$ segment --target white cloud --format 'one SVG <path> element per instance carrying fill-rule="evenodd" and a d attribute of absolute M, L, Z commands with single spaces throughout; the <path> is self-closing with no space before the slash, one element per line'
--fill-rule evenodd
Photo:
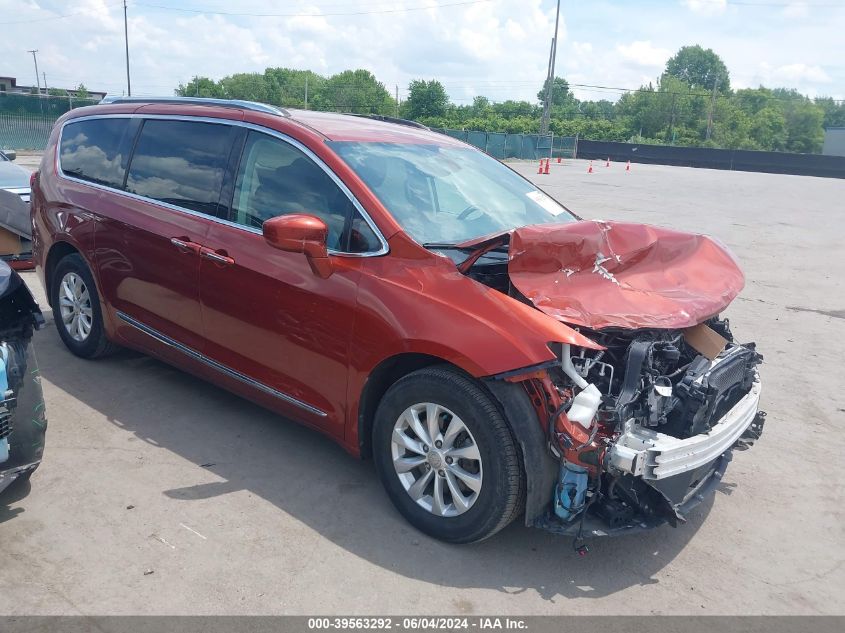
<path fill-rule="evenodd" d="M 801 18 L 809 16 L 809 10 L 808 5 L 804 2 L 797 2 L 789 4 L 783 8 L 782 15 L 787 18 Z"/>
<path fill-rule="evenodd" d="M 807 81 L 821 83 L 829 83 L 833 81 L 824 69 L 817 65 L 809 65 L 802 63 L 794 63 L 777 67 L 772 71 L 771 76 L 775 79 L 787 82 Z"/>
<path fill-rule="evenodd" d="M 133 94 L 170 94 L 177 84 L 199 74 L 216 79 L 237 72 L 260 72 L 270 65 L 309 69 L 327 75 L 351 68 L 367 68 L 392 91 L 397 83 L 403 96 L 411 78 L 439 78 L 456 103 L 467 103 L 479 93 L 493 100 L 522 99 L 534 101 L 547 72 L 549 46 L 554 27 L 554 0 L 496 0 L 463 6 L 439 7 L 456 0 L 291 0 L 281 3 L 253 0 L 225 3 L 220 0 L 186 0 L 161 4 L 201 10 L 211 8 L 232 13 L 296 13 L 287 17 L 253 17 L 169 11 L 129 3 L 129 32 Z M 556 71 L 572 83 L 590 84 L 574 88 L 580 99 L 618 98 L 619 92 L 591 88 L 595 85 L 634 88 L 657 78 L 669 56 L 683 45 L 699 43 L 712 48 L 727 62 L 734 85 L 784 85 L 815 93 L 831 90 L 838 99 L 845 82 L 845 67 L 837 63 L 845 21 L 845 9 L 815 8 L 798 21 L 784 16 L 785 11 L 799 11 L 803 0 L 792 0 L 793 8 L 726 7 L 720 0 L 693 0 L 667 3 L 563 3 Z M 73 87 L 82 82 L 91 89 L 121 93 L 125 88 L 122 4 L 112 0 L 0 0 L 0 23 L 21 21 L 17 24 L 0 24 L 0 73 L 18 77 L 20 84 L 34 83 L 33 59 L 25 50 L 37 47 L 39 65 L 51 86 Z M 324 14 L 421 7 L 425 10 L 352 16 Z M 691 18 L 691 11 L 713 13 L 713 9 L 723 12 L 718 19 Z M 69 18 L 43 20 L 71 13 Z"/>
<path fill-rule="evenodd" d="M 760 62 L 751 74 L 740 75 L 734 83 L 736 88 L 764 86 L 771 88 L 781 87 L 797 89 L 801 93 L 813 97 L 823 95 L 841 99 L 841 95 L 835 92 L 831 94 L 830 87 L 835 81 L 828 71 L 819 65 L 798 62 L 780 65 L 776 66 L 765 62 Z"/>
<path fill-rule="evenodd" d="M 671 53 L 668 49 L 656 47 L 649 41 L 635 41 L 628 44 L 617 44 L 616 50 L 624 61 L 634 66 L 649 68 L 662 68 L 671 55 Z"/>
<path fill-rule="evenodd" d="M 727 0 L 684 0 L 683 4 L 692 12 L 704 15 L 715 15 L 724 13 L 727 8 Z"/>

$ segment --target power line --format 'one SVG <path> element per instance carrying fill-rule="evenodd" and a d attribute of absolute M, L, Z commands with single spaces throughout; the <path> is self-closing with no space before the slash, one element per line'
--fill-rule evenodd
<path fill-rule="evenodd" d="M 322 17 L 388 14 L 402 13 L 461 6 L 466 6 L 489 3 L 495 0 L 465 0 L 460 2 L 451 2 L 443 4 L 364 11 L 352 11 L 309 13 L 259 13 L 219 11 L 210 9 L 195 9 L 140 2 L 131 2 L 133 6 L 140 6 L 168 11 L 198 14 L 207 14 L 237 17 Z M 93 13 L 89 9 L 70 13 L 30 19 L 0 22 L 0 25 L 10 25 L 34 23 L 64 19 L 79 16 L 89 16 Z M 123 6 L 122 2 L 117 4 L 109 5 L 109 9 Z M 378 2 L 371 5 L 390 5 L 390 2 Z M 324 6 L 340 6 L 334 4 Z"/>
<path fill-rule="evenodd" d="M 386 14 L 402 13 L 460 6 L 465 6 L 489 3 L 494 0 L 464 0 L 466 1 L 416 7 L 407 7 L 381 10 L 327 13 L 262 13 L 230 12 L 167 6 L 141 2 L 133 2 L 133 6 L 141 6 L 171 11 L 199 14 L 207 14 L 240 17 L 323 17 Z"/>
<path fill-rule="evenodd" d="M 21 20 L 0 22 L 0 25 L 9 25 L 33 23 L 56 20 L 84 15 L 89 16 L 95 13 L 90 10 L 83 10 L 70 13 L 50 16 L 46 17 Z M 117 4 L 108 5 L 108 9 L 118 6 Z"/>

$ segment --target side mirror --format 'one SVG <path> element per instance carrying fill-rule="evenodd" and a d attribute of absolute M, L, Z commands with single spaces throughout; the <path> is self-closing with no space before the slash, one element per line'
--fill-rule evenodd
<path fill-rule="evenodd" d="M 313 272 L 322 278 L 328 278 L 332 273 L 332 266 L 327 250 L 328 227 L 321 219 L 314 216 L 302 214 L 291 214 L 272 218 L 264 222 L 262 226 L 265 241 L 272 247 L 288 252 L 303 253 L 308 260 Z"/>
<path fill-rule="evenodd" d="M 9 161 L 15 161 L 16 159 L 16 151 L 12 150 L 0 150 L 6 157 Z"/>

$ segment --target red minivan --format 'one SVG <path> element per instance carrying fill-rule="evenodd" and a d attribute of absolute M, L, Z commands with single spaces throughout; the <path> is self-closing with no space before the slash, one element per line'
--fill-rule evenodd
<path fill-rule="evenodd" d="M 32 188 L 33 254 L 63 341 L 76 356 L 92 360 L 122 346 L 144 351 L 324 433 L 356 455 L 371 458 L 394 505 L 416 528 L 443 540 L 464 543 L 486 539 L 522 514 L 526 524 L 581 538 L 630 532 L 668 522 L 675 525 L 716 486 L 735 448 L 747 448 L 763 431 L 755 345 L 736 343 L 721 312 L 743 288 L 743 275 L 723 245 L 703 236 L 622 222 L 583 221 L 508 167 L 470 146 L 410 121 L 282 109 L 250 102 L 203 99 L 117 99 L 74 110 L 57 121 Z"/>

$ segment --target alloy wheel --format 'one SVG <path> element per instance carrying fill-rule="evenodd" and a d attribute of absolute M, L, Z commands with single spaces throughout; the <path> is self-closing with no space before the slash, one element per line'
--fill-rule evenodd
<path fill-rule="evenodd" d="M 67 272 L 60 282 L 59 291 L 59 304 L 62 321 L 67 332 L 76 342 L 84 342 L 90 334 L 93 322 L 93 312 L 91 299 L 89 291 L 80 275 L 74 272 Z"/>
<path fill-rule="evenodd" d="M 403 412 L 395 423 L 391 439 L 391 453 L 395 471 L 404 489 L 417 504 L 436 516 L 450 517 L 462 514 L 470 509 L 478 498 L 482 485 L 483 470 L 480 452 L 472 434 L 462 420 L 450 410 L 435 403 L 426 402 L 412 405 Z"/>

